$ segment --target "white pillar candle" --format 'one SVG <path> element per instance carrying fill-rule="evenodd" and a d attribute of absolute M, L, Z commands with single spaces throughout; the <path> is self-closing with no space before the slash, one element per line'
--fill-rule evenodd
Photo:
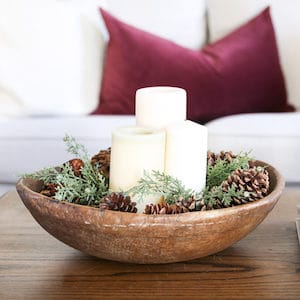
<path fill-rule="evenodd" d="M 207 144 L 207 129 L 206 127 L 191 121 L 185 121 L 167 126 L 166 131 L 166 142 L 165 165 L 165 173 L 180 179 L 185 186 L 196 191 L 200 191 L 205 187 L 206 179 Z"/>
<path fill-rule="evenodd" d="M 151 172 L 153 170 L 164 171 L 165 151 L 165 131 L 155 130 L 147 128 L 131 126 L 117 128 L 113 131 L 112 140 L 110 170 L 110 189 L 113 191 L 124 191 L 128 190 L 136 185 L 138 181 L 143 175 L 145 171 Z M 139 212 L 143 212 L 146 203 L 153 202 L 153 197 L 151 198 L 146 198 L 136 204 Z"/>
<path fill-rule="evenodd" d="M 182 121 L 186 120 L 186 106 L 187 108 L 186 92 L 184 89 L 175 87 L 168 87 L 158 86 L 156 87 L 149 87 L 140 89 L 136 91 L 136 122 L 137 126 L 149 127 L 154 128 L 163 129 L 168 125 L 175 122 Z"/>

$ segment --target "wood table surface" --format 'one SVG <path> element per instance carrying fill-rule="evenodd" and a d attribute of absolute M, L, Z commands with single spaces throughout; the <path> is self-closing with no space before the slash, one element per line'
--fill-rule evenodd
<path fill-rule="evenodd" d="M 298 242 L 295 223 L 296 213 L 296 206 L 300 204 L 300 189 L 286 189 L 275 208 L 261 224 L 251 234 L 231 247 L 217 254 L 187 262 L 158 265 L 144 265 L 128 264 L 98 259 L 84 254 L 65 245 L 51 236 L 38 225 L 27 210 L 14 190 L 0 198 L 0 299 L 145 299 L 300 299 L 300 247 Z"/>

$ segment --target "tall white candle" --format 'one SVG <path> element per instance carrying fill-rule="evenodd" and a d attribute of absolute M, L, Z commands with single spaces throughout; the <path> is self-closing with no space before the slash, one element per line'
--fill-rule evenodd
<path fill-rule="evenodd" d="M 182 121 L 186 120 L 186 106 L 187 108 L 186 92 L 184 89 L 176 87 L 168 87 L 158 86 L 156 87 L 149 87 L 140 89 L 136 91 L 136 122 L 137 126 L 149 127 L 154 128 L 163 129 L 168 125 L 175 122 Z"/>
<path fill-rule="evenodd" d="M 110 189 L 113 191 L 125 191 L 135 186 L 144 173 L 144 171 L 150 171 L 155 170 L 164 171 L 165 151 L 165 131 L 153 130 L 148 128 L 131 126 L 117 128 L 113 131 L 112 140 L 110 170 Z M 146 203 L 155 199 L 144 198 L 142 202 L 140 201 L 137 206 L 139 212 L 143 212 Z"/>
<path fill-rule="evenodd" d="M 166 131 L 166 142 L 165 165 L 165 173 L 180 179 L 186 188 L 190 188 L 196 191 L 200 191 L 205 187 L 206 177 L 207 146 L 207 129 L 206 127 L 191 121 L 185 121 L 167 126 Z"/>

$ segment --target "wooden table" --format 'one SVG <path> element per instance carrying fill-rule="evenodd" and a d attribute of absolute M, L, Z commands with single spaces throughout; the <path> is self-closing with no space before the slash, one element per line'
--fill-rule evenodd
<path fill-rule="evenodd" d="M 39 226 L 28 212 L 15 192 L 8 193 L 0 199 L 0 299 L 109 299 L 281 299 L 300 299 L 300 248 L 297 237 L 295 224 L 296 206 L 300 204 L 300 189 L 290 189 L 285 191 L 276 207 L 262 224 L 251 234 L 230 248 L 215 255 L 183 263 L 160 265 L 144 265 L 126 264 L 93 258 L 67 246 L 52 237 Z"/>

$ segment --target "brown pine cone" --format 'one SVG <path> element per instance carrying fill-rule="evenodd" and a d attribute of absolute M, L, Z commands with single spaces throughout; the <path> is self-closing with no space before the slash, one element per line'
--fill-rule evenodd
<path fill-rule="evenodd" d="M 181 204 L 174 204 L 162 203 L 152 204 L 152 203 L 146 205 L 144 213 L 147 214 L 176 214 L 188 212 L 190 211 L 189 209 L 185 207 Z"/>
<path fill-rule="evenodd" d="M 238 205 L 243 204 L 249 202 L 255 201 L 264 197 L 268 194 L 269 188 L 269 176 L 268 172 L 265 168 L 259 167 L 252 167 L 248 169 L 244 170 L 243 169 L 239 169 L 235 171 L 229 176 L 227 180 L 222 183 L 222 187 L 223 191 L 227 191 L 235 183 L 237 190 L 244 191 L 244 197 L 241 199 L 232 198 L 234 205 Z"/>
<path fill-rule="evenodd" d="M 207 159 L 208 165 L 213 166 L 214 166 L 217 160 L 225 160 L 229 163 L 232 159 L 238 157 L 231 151 L 222 151 L 218 154 L 214 153 L 215 152 L 208 151 L 207 155 Z"/>
<path fill-rule="evenodd" d="M 179 213 L 188 212 L 189 211 L 187 207 L 184 206 L 181 202 L 182 199 L 179 199 L 176 204 L 167 204 L 165 201 L 165 200 L 164 196 L 161 196 L 160 200 L 158 203 L 154 204 L 153 203 L 146 205 L 144 212 L 146 214 L 175 214 Z"/>
<path fill-rule="evenodd" d="M 82 160 L 77 158 L 73 159 L 72 159 L 67 162 L 70 164 L 70 165 L 74 173 L 74 175 L 79 177 L 81 174 L 81 168 L 82 168 L 84 164 Z"/>
<path fill-rule="evenodd" d="M 100 150 L 100 152 L 92 157 L 91 162 L 93 165 L 97 165 L 100 173 L 108 179 L 109 178 L 110 166 L 110 160 L 111 148 L 106 149 L 108 150 Z"/>
<path fill-rule="evenodd" d="M 178 199 L 179 200 L 175 203 L 178 205 L 180 205 L 186 208 L 190 211 L 191 211 L 195 210 L 196 206 L 196 202 L 194 198 L 192 197 L 191 197 L 187 199 L 182 198 Z"/>
<path fill-rule="evenodd" d="M 106 210 L 106 209 L 110 210 L 126 212 L 135 213 L 137 212 L 136 203 L 131 201 L 130 196 L 125 196 L 124 194 L 120 193 L 112 193 L 102 198 L 102 199 L 99 206 L 100 210 Z"/>
<path fill-rule="evenodd" d="M 207 206 L 204 201 L 204 199 L 197 199 L 195 202 L 196 205 L 195 210 L 198 211 L 203 211 L 210 210 L 213 208 L 208 206 Z"/>
<path fill-rule="evenodd" d="M 57 185 L 52 183 L 48 183 L 50 184 L 46 184 L 40 192 L 40 194 L 44 195 L 48 197 L 54 197 L 56 192 Z"/>
<path fill-rule="evenodd" d="M 189 211 L 193 211 L 206 210 L 208 209 L 206 205 L 205 204 L 203 199 L 195 199 L 193 196 L 187 199 L 179 199 L 176 204 L 179 205 L 181 205 L 188 209 Z"/>
<path fill-rule="evenodd" d="M 168 205 L 165 203 L 160 203 L 154 204 L 150 203 L 152 204 L 147 204 L 144 211 L 145 214 L 166 214 L 166 209 L 167 211 Z"/>
<path fill-rule="evenodd" d="M 174 204 L 168 204 L 163 201 L 159 203 L 146 205 L 144 213 L 147 214 L 176 214 L 189 212 L 196 211 L 203 211 L 213 209 L 211 208 L 210 208 L 205 204 L 203 199 L 197 199 L 197 200 L 193 197 L 186 199 L 180 199 Z"/>

